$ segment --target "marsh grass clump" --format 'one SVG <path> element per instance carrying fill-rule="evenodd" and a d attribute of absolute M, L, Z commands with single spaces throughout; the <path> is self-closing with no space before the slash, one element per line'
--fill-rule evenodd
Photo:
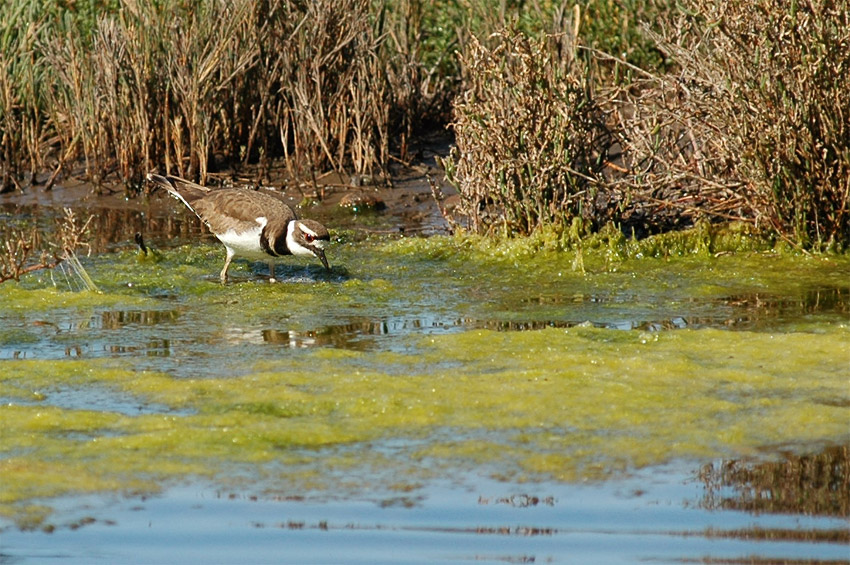
<path fill-rule="evenodd" d="M 298 3 L 275 0 L 261 3 L 223 0 L 146 2 L 90 0 L 78 2 L 11 0 L 0 5 L 0 136 L 2 140 L 2 191 L 25 189 L 36 182 L 34 173 L 54 172 L 45 187 L 51 187 L 58 174 L 80 170 L 98 188 L 121 182 L 129 196 L 140 191 L 145 172 L 156 169 L 203 181 L 218 169 L 257 164 L 256 180 L 263 180 L 273 159 L 282 159 L 290 176 L 303 178 L 328 169 L 386 177 L 393 158 L 408 163 L 415 133 L 444 127 L 461 77 L 456 51 L 467 51 L 472 37 L 485 37 L 511 23 L 536 38 L 554 15 L 564 13 L 564 5 L 499 2 L 430 3 L 419 0 L 384 1 L 352 0 Z M 618 36 L 605 26 L 628 27 L 636 15 L 652 9 L 650 1 L 636 0 L 614 10 L 596 1 L 586 18 L 598 39 Z"/>
<path fill-rule="evenodd" d="M 48 123 L 50 109 L 44 105 L 42 89 L 47 72 L 44 62 L 38 55 L 37 45 L 47 32 L 44 13 L 36 2 L 0 2 L 0 193 L 9 192 L 20 188 L 22 180 L 26 174 L 33 175 L 43 168 L 45 155 L 49 149 L 48 139 L 51 133 Z"/>
<path fill-rule="evenodd" d="M 474 37 L 461 57 L 464 75 L 464 90 L 455 103 L 453 125 L 457 142 L 445 164 L 447 178 L 458 190 L 461 202 L 454 211 L 459 220 L 475 233 L 495 233 L 511 235 L 528 235 L 544 225 L 565 224 L 574 216 L 592 217 L 594 202 L 593 182 L 603 161 L 599 150 L 607 132 L 602 116 L 594 101 L 587 66 L 576 54 L 577 19 L 562 18 L 562 31 L 535 39 L 515 30 L 507 29 L 492 36 L 484 43 Z"/>
<path fill-rule="evenodd" d="M 330 170 L 390 181 L 392 162 L 409 163 L 417 134 L 451 125 L 457 144 L 445 164 L 447 177 L 460 191 L 460 202 L 446 219 L 481 234 L 528 235 L 542 228 L 566 231 L 575 217 L 595 231 L 612 221 L 624 234 L 638 238 L 692 227 L 701 220 L 744 222 L 799 250 L 850 249 L 850 2 L 799 0 L 788 6 L 771 0 L 690 0 L 673 6 L 660 0 L 588 1 L 579 8 L 564 2 L 425 2 L 421 0 L 318 0 L 314 2 L 223 0 L 140 2 L 129 0 L 44 1 L 8 0 L 0 4 L 0 193 L 52 185 L 60 174 L 82 174 L 99 189 L 120 182 L 129 196 L 139 193 L 145 173 L 155 169 L 205 182 L 216 172 L 240 175 L 249 168 L 255 182 L 269 182 L 272 166 L 281 164 L 289 180 L 310 179 Z"/>
<path fill-rule="evenodd" d="M 726 93 L 731 129 L 741 147 L 741 173 L 752 182 L 748 197 L 757 218 L 763 218 L 776 233 L 804 247 L 819 249 L 837 244 L 850 246 L 850 81 L 850 3 L 805 0 L 792 4 L 791 9 L 763 0 L 753 6 L 747 2 L 732 2 L 717 29 L 711 68 L 720 70 L 723 63 L 731 83 Z M 733 50 L 738 56 L 729 61 L 718 55 Z"/>
<path fill-rule="evenodd" d="M 700 220 L 753 222 L 741 191 L 744 183 L 737 173 L 728 138 L 719 131 L 717 125 L 706 120 L 707 108 L 711 103 L 711 95 L 700 89 L 683 73 L 656 74 L 640 71 L 625 84 L 608 86 L 605 91 L 603 104 L 613 140 L 604 174 L 596 179 L 607 205 L 598 207 L 601 216 L 596 223 L 614 222 L 627 234 L 639 239 L 661 233 L 694 227 Z"/>
<path fill-rule="evenodd" d="M 369 0 L 319 1 L 310 3 L 226 1 L 138 3 L 123 0 L 90 12 L 57 4 L 13 0 L 0 6 L 0 120 L 2 140 L 2 191 L 21 187 L 22 164 L 30 160 L 33 172 L 50 165 L 57 170 L 81 160 L 86 178 L 98 187 L 117 178 L 131 195 L 140 191 L 145 172 L 160 169 L 203 181 L 221 164 L 236 166 L 258 162 L 261 176 L 272 158 L 282 158 L 291 175 L 304 177 L 322 170 L 373 174 L 387 170 L 392 133 L 399 124 L 413 124 L 412 112 L 426 112 L 438 81 L 428 81 L 414 46 L 422 20 L 405 21 L 405 15 L 423 7 L 412 0 L 392 10 Z"/>

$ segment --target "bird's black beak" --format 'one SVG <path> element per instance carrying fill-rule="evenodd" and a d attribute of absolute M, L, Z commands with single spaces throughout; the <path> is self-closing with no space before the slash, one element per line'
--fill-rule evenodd
<path fill-rule="evenodd" d="M 325 256 L 324 250 L 320 248 L 315 248 L 314 251 L 315 255 L 319 258 L 326 270 L 330 271 L 331 270 L 328 262 Z"/>

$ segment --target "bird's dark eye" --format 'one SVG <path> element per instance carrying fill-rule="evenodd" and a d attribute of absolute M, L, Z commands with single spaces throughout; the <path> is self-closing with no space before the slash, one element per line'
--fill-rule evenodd
<path fill-rule="evenodd" d="M 306 243 L 313 243 L 315 239 L 316 238 L 312 235 L 308 233 L 305 233 L 304 235 Z"/>

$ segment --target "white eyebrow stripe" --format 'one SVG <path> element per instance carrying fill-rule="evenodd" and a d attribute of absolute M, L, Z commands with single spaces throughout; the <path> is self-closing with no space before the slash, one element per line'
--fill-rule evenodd
<path fill-rule="evenodd" d="M 303 224 L 299 223 L 299 226 L 302 231 L 314 237 L 315 238 L 319 237 L 318 236 L 315 232 L 310 229 Z"/>

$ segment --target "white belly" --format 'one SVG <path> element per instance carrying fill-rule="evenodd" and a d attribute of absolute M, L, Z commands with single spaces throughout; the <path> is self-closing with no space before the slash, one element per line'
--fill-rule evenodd
<path fill-rule="evenodd" d="M 268 260 L 273 257 L 264 252 L 260 244 L 260 235 L 264 226 L 259 224 L 256 228 L 238 233 L 232 229 L 222 234 L 218 234 L 217 237 L 228 249 L 232 255 L 257 260 Z"/>

